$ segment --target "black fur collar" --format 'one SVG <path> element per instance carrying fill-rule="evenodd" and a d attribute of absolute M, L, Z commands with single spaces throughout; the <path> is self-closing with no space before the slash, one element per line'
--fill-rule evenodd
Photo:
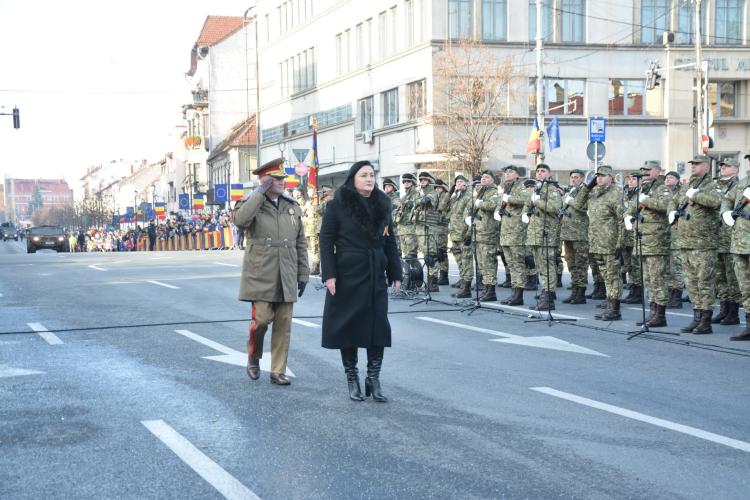
<path fill-rule="evenodd" d="M 389 222 L 391 202 L 387 195 L 379 189 L 375 188 L 370 198 L 365 198 L 360 195 L 349 184 L 345 184 L 336 191 L 335 198 L 341 201 L 343 208 L 349 212 L 354 220 L 371 240 L 375 241 L 383 235 L 385 227 Z"/>

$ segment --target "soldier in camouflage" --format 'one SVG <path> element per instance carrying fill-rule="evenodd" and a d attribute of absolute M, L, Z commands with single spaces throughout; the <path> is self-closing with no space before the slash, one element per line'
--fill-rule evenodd
<path fill-rule="evenodd" d="M 711 321 L 715 298 L 715 281 L 716 255 L 721 198 L 711 177 L 710 166 L 710 157 L 699 155 L 690 160 L 692 174 L 689 182 L 681 188 L 678 195 L 679 205 L 672 204 L 669 219 L 678 225 L 678 245 L 682 253 L 686 284 L 693 307 L 693 322 L 680 330 L 685 333 L 704 334 L 712 333 Z"/>
<path fill-rule="evenodd" d="M 623 226 L 624 233 L 623 237 L 622 266 L 623 283 L 625 288 L 625 281 L 626 277 L 630 277 L 629 293 L 622 301 L 626 303 L 639 304 L 642 302 L 643 291 L 642 287 L 643 283 L 643 278 L 641 275 L 641 270 L 636 253 L 636 236 L 633 228 L 629 229 Z M 646 162 L 646 166 L 637 171 L 630 174 L 627 179 L 627 186 L 624 191 L 624 207 L 626 212 L 633 212 L 637 209 L 634 205 L 638 183 L 638 180 L 642 174 L 649 175 L 649 169 L 648 164 L 652 162 Z"/>
<path fill-rule="evenodd" d="M 471 249 L 471 234 L 465 220 L 473 201 L 470 193 L 467 189 L 468 181 L 463 175 L 459 175 L 455 178 L 453 187 L 449 199 L 449 223 L 448 230 L 451 243 L 451 251 L 458 266 L 459 272 L 459 279 L 456 286 L 459 290 L 451 296 L 458 298 L 471 298 L 471 284 L 473 277 L 473 257 Z"/>
<path fill-rule="evenodd" d="M 667 308 L 683 308 L 682 294 L 684 287 L 684 283 L 681 253 L 677 244 L 677 226 L 673 224 L 670 228 L 670 247 L 666 280 L 670 299 L 667 304 Z M 675 204 L 679 201 L 675 199 L 678 194 L 680 186 L 680 174 L 674 171 L 670 171 L 665 176 L 665 189 L 669 190 Z"/>
<path fill-rule="evenodd" d="M 394 220 L 398 226 L 401 243 L 401 249 L 403 257 L 409 259 L 417 259 L 418 255 L 418 249 L 417 228 L 414 219 L 414 211 L 420 198 L 418 189 L 416 187 L 417 177 L 410 173 L 402 174 L 401 180 L 404 192 L 400 201 L 400 206 L 396 213 L 396 217 Z"/>
<path fill-rule="evenodd" d="M 475 190 L 475 199 L 473 205 L 476 242 L 477 266 L 482 279 L 482 292 L 480 296 L 480 302 L 497 301 L 495 288 L 497 283 L 497 252 L 498 224 L 494 217 L 494 213 L 498 206 L 498 197 L 494 174 L 487 170 L 482 173 L 479 188 Z"/>
<path fill-rule="evenodd" d="M 448 187 L 442 179 L 436 179 L 434 188 L 437 196 L 437 208 L 438 218 L 435 230 L 437 254 L 438 285 L 449 285 L 448 274 L 449 267 L 448 254 L 448 235 L 449 213 L 449 200 Z"/>
<path fill-rule="evenodd" d="M 667 218 L 667 211 L 672 201 L 673 196 L 670 190 L 663 185 L 663 177 L 659 175 L 661 170 L 660 165 L 656 162 L 651 163 L 650 169 L 647 161 L 647 177 L 643 178 L 637 198 L 638 204 L 635 199 L 628 209 L 625 218 L 625 227 L 632 229 L 637 228 L 640 238 L 640 252 L 643 258 L 643 279 L 650 302 L 650 314 L 644 321 L 637 324 L 652 327 L 667 327 L 666 314 L 666 306 L 669 298 L 667 286 L 664 278 L 666 274 L 670 241 L 670 228 Z M 638 256 L 636 253 L 635 258 L 637 263 Z M 631 290 L 637 286 L 632 284 Z"/>
<path fill-rule="evenodd" d="M 734 268 L 730 251 L 731 243 L 732 228 L 725 224 L 720 224 L 718 237 L 717 276 L 716 284 L 717 292 L 720 302 L 720 313 L 712 319 L 712 324 L 731 325 L 739 324 L 740 291 Z M 720 162 L 720 178 L 715 182 L 717 192 L 722 198 L 721 212 L 732 210 L 734 200 L 726 198 L 739 182 L 737 176 L 739 169 L 738 162 L 732 158 Z"/>
<path fill-rule="evenodd" d="M 318 194 L 313 192 L 312 196 L 302 205 L 303 221 L 304 229 L 307 241 L 309 258 L 312 265 L 311 275 L 320 275 L 319 232 L 320 224 L 319 215 L 317 209 L 319 202 Z"/>
<path fill-rule="evenodd" d="M 383 190 L 390 200 L 392 207 L 392 216 L 394 233 L 396 236 L 397 243 L 401 244 L 399 236 L 398 225 L 395 221 L 396 217 L 401 205 L 401 201 L 397 183 L 393 180 L 388 178 L 383 180 Z M 400 248 L 399 253 L 400 255 Z"/>
<path fill-rule="evenodd" d="M 734 341 L 750 341 L 750 203 L 750 176 L 736 184 L 732 190 L 728 193 L 726 198 L 731 201 L 731 208 L 722 214 L 722 219 L 726 222 L 733 222 L 731 245 L 730 249 L 734 266 L 734 270 L 739 284 L 742 305 L 745 311 L 745 328 L 737 335 L 729 338 Z"/>
<path fill-rule="evenodd" d="M 562 202 L 560 194 L 551 181 L 551 171 L 549 166 L 545 164 L 537 164 L 535 172 L 537 185 L 523 208 L 522 219 L 527 225 L 526 244 L 531 247 L 534 260 L 539 271 L 542 287 L 537 304 L 529 308 L 541 311 L 555 309 L 554 294 L 556 283 L 556 250 L 560 245 L 560 226 L 559 213 L 562 207 Z"/>
<path fill-rule="evenodd" d="M 525 261 L 527 280 L 524 289 L 529 291 L 536 290 L 539 282 L 538 277 L 538 272 L 536 264 L 534 261 L 532 249 L 528 244 L 525 244 Z M 524 189 L 529 198 L 536 188 L 536 179 L 525 179 L 523 183 Z"/>
<path fill-rule="evenodd" d="M 582 188 L 581 193 L 573 200 L 572 205 L 577 208 L 582 207 L 584 203 L 588 201 L 589 229 L 589 251 L 604 274 L 606 294 L 606 310 L 601 314 L 595 315 L 595 319 L 609 321 L 621 319 L 620 306 L 620 298 L 622 291 L 621 267 L 620 254 L 622 246 L 624 210 L 622 189 L 613 183 L 613 169 L 607 165 L 603 165 L 598 168 L 595 178 Z"/>
<path fill-rule="evenodd" d="M 569 172 L 570 187 L 563 200 L 563 208 L 560 213 L 561 225 L 561 236 L 564 252 L 564 258 L 571 276 L 572 287 L 570 296 L 563 300 L 564 303 L 575 304 L 586 304 L 585 292 L 588 280 L 587 274 L 589 258 L 588 235 L 589 218 L 587 212 L 587 202 L 579 208 L 573 207 L 572 203 L 582 190 L 586 173 L 582 170 L 577 169 Z"/>
<path fill-rule="evenodd" d="M 437 236 L 440 231 L 439 227 L 438 196 L 434 188 L 435 178 L 430 172 L 425 171 L 418 173 L 418 179 L 420 184 L 419 195 L 414 211 L 414 219 L 416 226 L 416 233 L 419 244 L 419 250 L 423 255 L 427 269 L 427 287 L 429 292 L 439 292 L 438 279 L 439 278 Z"/>
<path fill-rule="evenodd" d="M 530 194 L 523 186 L 522 182 L 519 178 L 519 168 L 514 165 L 508 165 L 503 169 L 504 177 L 503 191 L 499 211 L 501 218 L 499 242 L 505 256 L 507 264 L 507 272 L 510 276 L 512 289 L 510 296 L 500 302 L 509 305 L 523 305 L 523 291 L 527 281 L 526 256 L 526 225 L 522 220 L 524 206 L 529 202 Z"/>

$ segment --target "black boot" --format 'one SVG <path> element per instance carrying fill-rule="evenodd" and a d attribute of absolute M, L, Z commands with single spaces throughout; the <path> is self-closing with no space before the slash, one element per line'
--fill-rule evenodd
<path fill-rule="evenodd" d="M 605 310 L 594 315 L 594 319 L 599 320 L 603 319 L 602 318 L 609 306 L 609 299 L 604 299 L 604 301 L 598 306 L 596 307 L 601 307 Z"/>
<path fill-rule="evenodd" d="M 604 321 L 609 321 L 620 320 L 622 319 L 620 311 L 620 299 L 609 299 L 609 306 L 607 310 L 603 313 L 600 319 Z"/>
<path fill-rule="evenodd" d="M 485 285 L 482 293 L 479 298 L 480 302 L 493 302 L 497 301 L 496 293 L 495 289 L 495 285 Z"/>
<path fill-rule="evenodd" d="M 668 309 L 675 308 L 679 309 L 683 308 L 682 295 L 682 289 L 672 289 L 671 293 L 670 298 L 666 306 Z"/>
<path fill-rule="evenodd" d="M 562 302 L 568 304 L 572 302 L 577 296 L 578 292 L 578 288 L 574 286 L 570 294 L 567 298 L 563 299 Z"/>
<path fill-rule="evenodd" d="M 737 325 L 740 323 L 739 316 L 739 308 L 740 304 L 731 300 L 729 303 L 729 311 L 727 315 L 720 323 L 722 325 Z"/>
<path fill-rule="evenodd" d="M 387 402 L 387 398 L 382 393 L 382 392 L 379 380 L 379 375 L 381 370 L 384 351 L 383 347 L 367 348 L 368 357 L 367 372 L 367 376 L 365 380 L 365 397 L 372 395 L 374 401 L 379 402 Z"/>
<path fill-rule="evenodd" d="M 636 322 L 636 326 L 641 326 L 645 324 L 647 324 L 655 317 L 656 313 L 657 304 L 654 302 L 650 302 L 650 305 L 649 314 L 646 316 L 645 321 L 640 321 Z"/>
<path fill-rule="evenodd" d="M 362 396 L 358 372 L 357 363 L 358 359 L 357 354 L 357 348 L 348 348 L 344 349 L 341 349 L 341 356 L 347 379 L 350 400 L 359 401 L 364 401 L 364 397 Z"/>
<path fill-rule="evenodd" d="M 427 288 L 428 292 L 432 293 L 436 293 L 440 291 L 439 289 L 437 277 L 431 276 L 432 277 L 428 277 L 427 286 Z"/>
<path fill-rule="evenodd" d="M 572 305 L 581 304 L 586 304 L 586 296 L 585 292 L 586 288 L 584 285 L 580 287 L 574 287 L 574 293 L 577 293 L 569 303 Z"/>
<path fill-rule="evenodd" d="M 591 294 L 588 294 L 584 297 L 596 300 L 602 300 L 606 298 L 606 290 L 604 282 L 595 282 L 593 290 Z"/>
<path fill-rule="evenodd" d="M 750 313 L 746 313 L 745 316 L 746 324 L 744 330 L 738 334 L 734 336 L 730 337 L 730 340 L 735 341 L 750 341 Z"/>
<path fill-rule="evenodd" d="M 555 304 L 549 291 L 543 290 L 540 294 L 539 300 L 538 300 L 536 305 L 529 306 L 529 309 L 533 310 L 542 311 L 555 310 Z"/>
<path fill-rule="evenodd" d="M 699 324 L 693 329 L 693 334 L 701 335 L 710 334 L 712 333 L 711 319 L 713 310 L 701 310 L 701 314 Z"/>
<path fill-rule="evenodd" d="M 313 268 L 310 273 L 310 275 L 315 276 L 320 275 L 320 264 L 321 263 L 317 262 L 315 264 L 314 262 Z"/>
<path fill-rule="evenodd" d="M 440 270 L 439 273 L 439 277 L 437 283 L 437 285 L 445 285 L 445 286 L 449 285 L 448 275 L 447 271 Z"/>
<path fill-rule="evenodd" d="M 510 298 L 506 305 L 515 306 L 524 305 L 523 296 L 524 289 L 521 287 L 513 288 L 513 293 Z"/>
<path fill-rule="evenodd" d="M 693 319 L 691 323 L 685 327 L 681 328 L 680 331 L 684 333 L 690 333 L 697 327 L 700 322 L 701 316 L 701 310 L 697 309 L 693 309 Z"/>
<path fill-rule="evenodd" d="M 557 276 L 556 287 L 559 288 L 563 287 L 562 278 L 562 273 L 558 273 Z"/>
<path fill-rule="evenodd" d="M 462 278 L 461 277 L 458 281 L 450 285 L 451 289 L 452 288 L 460 289 L 463 288 L 463 284 L 465 280 Z"/>
<path fill-rule="evenodd" d="M 643 289 L 641 285 L 631 284 L 629 292 L 629 295 L 625 298 L 624 302 L 628 304 L 638 304 L 642 303 L 642 295 Z"/>
<path fill-rule="evenodd" d="M 646 326 L 651 328 L 656 327 L 664 327 L 668 326 L 666 319 L 666 305 L 660 305 L 656 304 L 656 311 L 654 316 L 646 322 Z"/>
<path fill-rule="evenodd" d="M 456 292 L 452 294 L 452 297 L 457 298 L 469 298 L 472 296 L 472 292 L 470 282 L 463 280 L 462 287 Z"/>
<path fill-rule="evenodd" d="M 718 314 L 710 321 L 714 324 L 719 324 L 727 316 L 729 312 L 730 302 L 721 300 L 720 303 L 720 309 Z"/>
<path fill-rule="evenodd" d="M 499 286 L 503 288 L 512 288 L 511 276 L 509 271 L 506 270 L 505 275 L 505 279 L 503 283 L 498 285 Z"/>
<path fill-rule="evenodd" d="M 527 278 L 526 284 L 524 285 L 524 289 L 527 290 L 535 290 L 536 288 L 537 281 L 536 280 L 536 276 L 534 275 L 528 275 Z"/>

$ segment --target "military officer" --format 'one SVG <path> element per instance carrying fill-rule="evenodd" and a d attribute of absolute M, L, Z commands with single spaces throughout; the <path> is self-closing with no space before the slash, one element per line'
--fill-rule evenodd
<path fill-rule="evenodd" d="M 459 290 L 451 296 L 458 298 L 471 298 L 471 283 L 474 275 L 470 228 L 465 222 L 466 217 L 473 201 L 467 188 L 468 180 L 464 175 L 457 175 L 454 181 L 454 187 L 449 199 L 449 224 L 448 228 L 451 245 L 451 251 L 459 269 L 459 279 L 456 285 Z"/>
<path fill-rule="evenodd" d="M 726 325 L 739 325 L 739 310 L 740 292 L 732 261 L 732 256 L 730 252 L 732 228 L 725 224 L 720 224 L 718 239 L 717 278 L 716 282 L 717 292 L 720 302 L 720 313 L 712 319 L 712 323 Z M 739 170 L 738 162 L 732 158 L 720 162 L 720 178 L 715 181 L 716 189 L 722 200 L 721 212 L 732 210 L 734 201 L 726 198 L 738 183 L 737 175 Z"/>
<path fill-rule="evenodd" d="M 500 302 L 509 305 L 523 305 L 523 293 L 527 278 L 527 273 L 525 261 L 526 253 L 526 224 L 521 220 L 524 206 L 529 202 L 530 194 L 523 186 L 523 182 L 519 177 L 519 168 L 514 165 L 508 165 L 503 169 L 504 177 L 503 191 L 499 210 L 502 222 L 500 226 L 500 245 L 505 256 L 508 272 L 510 276 L 512 288 L 511 295 Z"/>
<path fill-rule="evenodd" d="M 498 224 L 494 217 L 494 213 L 498 206 L 498 198 L 496 180 L 493 172 L 486 170 L 481 175 L 479 188 L 475 192 L 475 200 L 473 205 L 476 242 L 477 264 L 481 279 L 482 292 L 479 301 L 488 302 L 497 301 L 495 288 L 497 283 L 497 250 Z"/>
<path fill-rule="evenodd" d="M 711 177 L 710 168 L 711 159 L 700 154 L 691 160 L 691 176 L 689 182 L 681 188 L 678 194 L 679 206 L 672 202 L 669 218 L 678 225 L 678 245 L 682 253 L 686 284 L 693 307 L 693 322 L 680 330 L 685 333 L 704 334 L 712 333 L 711 321 L 715 298 L 716 266 L 719 213 L 721 198 Z"/>
<path fill-rule="evenodd" d="M 436 179 L 434 189 L 437 196 L 437 206 L 438 218 L 435 230 L 437 254 L 437 268 L 439 273 L 437 285 L 449 285 L 448 274 L 449 267 L 448 254 L 448 235 L 449 213 L 449 200 L 448 187 L 442 179 Z"/>
<path fill-rule="evenodd" d="M 581 192 L 572 202 L 572 206 L 579 208 L 588 201 L 589 229 L 589 251 L 604 274 L 606 301 L 606 310 L 594 318 L 606 321 L 621 320 L 620 305 L 620 298 L 622 291 L 621 264 L 619 256 L 622 246 L 624 213 L 623 196 L 622 190 L 613 183 L 613 170 L 611 166 L 603 165 L 597 169 L 595 177 L 583 187 Z"/>
<path fill-rule="evenodd" d="M 536 305 L 529 308 L 539 310 L 555 310 L 554 296 L 556 285 L 556 250 L 560 245 L 560 226 L 559 213 L 562 207 L 562 201 L 559 192 L 552 183 L 550 167 L 546 164 L 539 163 L 535 170 L 536 186 L 523 208 L 522 220 L 527 223 L 526 242 L 527 246 L 531 247 L 533 258 L 539 272 L 542 288 Z"/>
<path fill-rule="evenodd" d="M 383 190 L 390 200 L 392 205 L 392 211 L 393 227 L 396 235 L 398 235 L 398 226 L 396 222 L 395 223 L 396 216 L 401 204 L 400 196 L 398 190 L 398 186 L 395 181 L 387 178 L 383 180 Z M 400 243 L 399 239 L 397 237 L 397 242 Z"/>
<path fill-rule="evenodd" d="M 588 280 L 587 272 L 589 259 L 588 240 L 588 232 L 589 220 L 587 212 L 588 203 L 584 203 L 579 209 L 571 205 L 584 187 L 585 171 L 576 168 L 569 173 L 570 187 L 563 200 L 563 208 L 560 215 L 561 221 L 561 238 L 564 250 L 564 258 L 571 276 L 572 290 L 570 296 L 562 301 L 566 303 L 575 304 L 586 304 L 585 292 Z"/>
<path fill-rule="evenodd" d="M 414 210 L 420 197 L 418 189 L 416 187 L 417 177 L 410 173 L 404 173 L 401 178 L 404 192 L 401 198 L 400 208 L 397 211 L 397 216 L 395 220 L 399 229 L 399 234 L 401 241 L 401 249 L 403 258 L 416 259 L 418 255 L 418 247 L 417 230 L 414 219 Z"/>
<path fill-rule="evenodd" d="M 233 217 L 236 224 L 247 231 L 247 246 L 244 254 L 239 296 L 239 300 L 252 302 L 252 315 L 249 334 L 247 374 L 253 381 L 260 377 L 259 361 L 263 354 L 263 342 L 268 326 L 272 323 L 271 360 L 271 384 L 289 385 L 286 370 L 291 333 L 291 322 L 294 302 L 301 297 L 309 278 L 309 263 L 301 207 L 291 198 L 284 195 L 284 180 L 286 176 L 283 165 L 285 159 L 279 158 L 263 165 L 252 172 L 260 178 L 260 184 L 234 212 Z"/>
<path fill-rule="evenodd" d="M 677 244 L 677 225 L 671 225 L 670 230 L 670 247 L 667 273 L 666 278 L 670 299 L 667 304 L 667 308 L 683 308 L 682 294 L 684 287 L 684 283 L 681 253 Z M 679 191 L 680 185 L 680 175 L 675 171 L 670 171 L 665 176 L 664 186 L 670 193 L 674 201 Z"/>
<path fill-rule="evenodd" d="M 722 214 L 723 221 L 733 221 L 732 237 L 730 250 L 735 272 L 740 290 L 741 299 L 745 312 L 745 328 L 737 335 L 730 337 L 732 341 L 750 341 L 750 176 L 746 178 L 735 186 L 726 197 L 732 201 L 732 208 Z"/>

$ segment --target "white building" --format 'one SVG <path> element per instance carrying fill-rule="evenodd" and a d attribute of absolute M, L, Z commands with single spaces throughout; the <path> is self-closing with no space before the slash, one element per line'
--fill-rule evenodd
<path fill-rule="evenodd" d="M 476 38 L 502 58 L 509 57 L 517 74 L 507 98 L 506 115 L 492 151 L 484 161 L 494 169 L 509 163 L 532 165 L 526 147 L 535 112 L 535 0 L 261 0 L 258 7 L 262 145 L 261 163 L 282 154 L 292 163 L 311 146 L 309 122 L 314 114 L 319 122 L 318 147 L 322 178 L 337 183 L 352 161 L 367 159 L 377 164 L 382 178 L 421 168 L 449 170 L 431 120 L 434 98 L 435 56 L 449 39 Z M 591 166 L 584 152 L 588 144 L 587 117 L 607 117 L 606 161 L 619 171 L 629 171 L 649 160 L 661 160 L 666 168 L 682 171 L 699 146 L 693 120 L 693 73 L 688 69 L 663 70 L 661 84 L 652 91 L 645 90 L 645 73 L 653 59 L 664 69 L 693 60 L 693 6 L 680 0 L 547 0 L 543 20 L 546 40 L 544 54 L 545 96 L 546 122 L 555 115 L 560 121 L 562 147 L 547 152 L 546 160 L 560 175 L 563 170 Z M 708 94 L 713 116 L 714 156 L 742 158 L 747 151 L 750 111 L 747 98 L 750 75 L 747 0 L 704 0 L 703 57 L 710 61 Z M 675 41 L 665 46 L 662 42 L 663 31 L 675 32 Z"/>

